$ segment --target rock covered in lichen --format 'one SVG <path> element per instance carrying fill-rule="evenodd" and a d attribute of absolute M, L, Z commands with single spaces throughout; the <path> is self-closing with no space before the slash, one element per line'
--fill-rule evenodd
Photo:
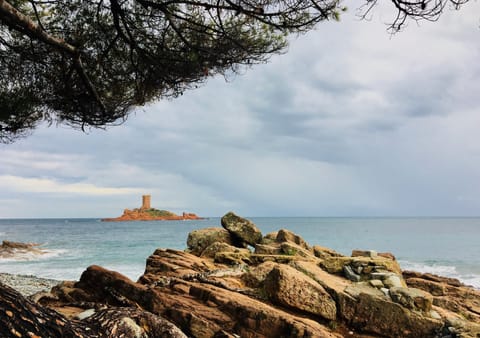
<path fill-rule="evenodd" d="M 262 233 L 254 223 L 247 219 L 241 217 L 230 211 L 221 218 L 221 225 L 230 233 L 240 241 L 253 246 L 258 243 L 262 240 Z"/>
<path fill-rule="evenodd" d="M 215 243 L 222 243 L 232 245 L 234 241 L 231 234 L 226 230 L 222 228 L 214 227 L 206 228 L 192 231 L 188 234 L 187 243 L 188 251 L 195 255 L 201 255 L 206 248 Z"/>
<path fill-rule="evenodd" d="M 335 302 L 329 293 L 318 283 L 306 275 L 301 273 L 294 268 L 287 265 L 277 264 L 267 275 L 264 282 L 264 290 L 272 301 L 280 305 L 286 306 L 294 309 L 316 315 L 328 320 L 335 320 L 337 311 Z"/>

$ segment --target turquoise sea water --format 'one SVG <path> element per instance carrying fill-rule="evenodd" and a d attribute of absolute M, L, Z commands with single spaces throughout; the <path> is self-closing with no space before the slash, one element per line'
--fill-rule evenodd
<path fill-rule="evenodd" d="M 25 255 L 10 259 L 0 259 L 0 272 L 37 275 L 41 277 L 78 280 L 82 272 L 90 265 L 94 264 L 118 271 L 135 280 L 144 272 L 146 258 L 157 248 L 185 249 L 187 236 L 190 231 L 206 227 L 221 226 L 219 217 L 196 221 L 126 222 L 102 222 L 97 219 L 0 219 L 0 240 L 41 243 L 41 248 L 47 250 L 47 254 L 39 256 Z M 309 244 L 326 246 L 345 254 L 350 254 L 353 249 L 372 249 L 381 252 L 392 252 L 398 259 L 403 269 L 410 269 L 423 272 L 429 272 L 460 279 L 465 283 L 480 288 L 480 218 L 330 218 L 308 217 L 293 218 L 255 217 L 251 218 L 264 234 L 284 228 L 288 229 L 302 236 Z"/>

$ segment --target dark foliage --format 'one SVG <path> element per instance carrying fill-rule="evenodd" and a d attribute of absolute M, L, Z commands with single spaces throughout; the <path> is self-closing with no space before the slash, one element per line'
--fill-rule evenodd
<path fill-rule="evenodd" d="M 0 0 L 0 142 L 9 142 L 27 133 L 42 121 L 64 123 L 76 127 L 103 127 L 122 122 L 133 108 L 160 98 L 175 97 L 205 81 L 208 76 L 236 72 L 242 67 L 265 62 L 271 54 L 283 52 L 288 34 L 306 32 L 319 22 L 330 18 L 337 19 L 343 9 L 339 0 L 166 0 L 9 0 Z M 391 0 L 398 9 L 399 15 L 392 27 L 400 29 L 407 17 L 436 19 L 448 2 L 458 6 L 468 0 L 439 0 L 409 1 Z M 376 0 L 366 0 L 366 14 L 376 4 Z"/>

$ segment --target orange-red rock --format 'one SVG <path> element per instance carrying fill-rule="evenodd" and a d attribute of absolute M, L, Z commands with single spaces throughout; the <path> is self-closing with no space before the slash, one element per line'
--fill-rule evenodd
<path fill-rule="evenodd" d="M 114 218 L 103 218 L 102 221 L 151 221 L 174 220 L 197 220 L 202 218 L 193 213 L 188 213 L 184 212 L 182 215 L 178 215 L 172 212 L 162 210 L 152 209 L 146 209 L 138 208 L 133 210 L 125 209 L 123 214 L 121 216 Z"/>

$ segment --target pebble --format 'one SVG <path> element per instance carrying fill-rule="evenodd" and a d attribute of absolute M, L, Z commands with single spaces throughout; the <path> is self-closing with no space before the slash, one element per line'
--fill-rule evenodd
<path fill-rule="evenodd" d="M 80 313 L 75 316 L 76 319 L 82 320 L 91 316 L 94 314 L 95 314 L 95 309 L 91 308 L 92 309 L 88 309 Z"/>
<path fill-rule="evenodd" d="M 19 275 L 4 273 L 0 273 L 0 282 L 5 284 L 15 289 L 19 292 L 24 296 L 30 296 L 39 292 L 44 291 L 50 291 L 52 287 L 60 283 L 62 281 L 51 279 L 41 278 L 31 275 Z"/>

